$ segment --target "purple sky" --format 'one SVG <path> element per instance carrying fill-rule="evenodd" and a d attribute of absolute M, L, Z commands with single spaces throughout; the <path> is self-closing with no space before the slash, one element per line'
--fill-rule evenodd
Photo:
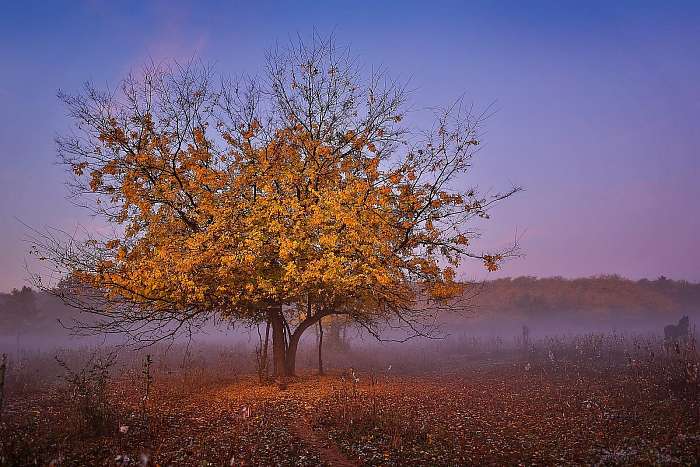
<path fill-rule="evenodd" d="M 55 96 L 58 89 L 77 90 L 86 79 L 113 86 L 125 73 L 147 61 L 198 56 L 215 62 L 222 73 L 260 73 L 264 50 L 299 33 L 308 37 L 315 27 L 320 34 L 333 33 L 339 43 L 349 45 L 364 65 L 382 64 L 395 76 L 412 80 L 415 106 L 445 105 L 461 95 L 481 108 L 495 101 L 496 114 L 488 120 L 485 143 L 472 180 L 485 188 L 505 188 L 514 182 L 528 189 L 496 210 L 492 221 L 484 225 L 484 246 L 504 246 L 518 234 L 526 257 L 511 262 L 497 275 L 580 276 L 614 272 L 632 278 L 665 276 L 700 282 L 700 146 L 697 123 L 700 109 L 700 2 L 685 2 L 463 2 L 398 2 L 390 6 L 368 1 L 247 3 L 113 2 L 94 0 L 81 2 L 13 2 L 3 7 L 0 25 L 0 292 L 25 283 L 25 227 L 16 219 L 39 228 L 46 226 L 68 228 L 93 222 L 66 199 L 63 170 L 55 165 L 54 136 L 69 127 L 64 111 Z M 486 277 L 474 268 L 464 268 L 468 277 Z"/>

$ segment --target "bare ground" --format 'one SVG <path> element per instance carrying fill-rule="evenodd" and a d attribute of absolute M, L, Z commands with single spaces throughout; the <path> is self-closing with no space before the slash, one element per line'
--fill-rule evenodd
<path fill-rule="evenodd" d="M 122 377 L 111 386 L 110 398 L 114 418 L 103 434 L 85 433 L 74 428 L 65 393 L 56 385 L 26 394 L 9 394 L 0 430 L 0 465 L 181 465 L 486 465 L 507 464 L 696 465 L 700 457 L 700 433 L 698 403 L 662 394 L 653 384 L 621 376 L 569 373 L 549 374 L 537 368 L 524 369 L 514 364 L 467 369 L 450 375 L 413 377 L 363 373 L 355 379 L 339 374 L 321 378 L 308 374 L 293 381 L 285 391 L 274 385 L 259 385 L 252 376 L 223 381 L 204 374 L 176 376 L 156 375 L 154 390 L 147 404 L 147 421 L 140 410 L 140 388 L 135 375 Z"/>

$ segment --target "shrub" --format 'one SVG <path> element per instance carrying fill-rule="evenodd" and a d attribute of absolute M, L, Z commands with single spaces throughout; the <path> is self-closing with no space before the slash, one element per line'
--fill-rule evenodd
<path fill-rule="evenodd" d="M 56 360 L 65 371 L 63 378 L 67 384 L 69 405 L 74 428 L 81 433 L 98 435 L 106 432 L 110 428 L 114 427 L 116 418 L 108 400 L 108 388 L 110 380 L 110 368 L 115 364 L 116 354 L 112 353 L 100 358 L 95 351 L 81 368 L 74 370 L 63 360 L 56 355 Z"/>

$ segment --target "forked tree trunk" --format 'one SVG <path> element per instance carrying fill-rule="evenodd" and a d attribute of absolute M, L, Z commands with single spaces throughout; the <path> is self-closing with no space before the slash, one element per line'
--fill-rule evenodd
<path fill-rule="evenodd" d="M 297 327 L 292 334 L 288 329 L 282 312 L 282 305 L 276 305 L 268 309 L 268 318 L 272 331 L 273 363 L 273 376 L 283 384 L 286 377 L 295 375 L 296 363 L 296 356 L 300 339 L 305 330 L 320 320 L 321 315 L 307 316 Z"/>
<path fill-rule="evenodd" d="M 310 316 L 303 320 L 297 327 L 289 339 L 286 358 L 286 368 L 288 376 L 294 376 L 295 372 L 296 354 L 299 342 L 302 335 L 306 329 L 313 325 L 321 319 L 322 315 L 313 315 L 315 316 Z"/>

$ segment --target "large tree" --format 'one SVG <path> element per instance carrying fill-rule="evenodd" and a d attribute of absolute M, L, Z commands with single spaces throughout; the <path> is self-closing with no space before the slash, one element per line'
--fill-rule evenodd
<path fill-rule="evenodd" d="M 458 103 L 437 114 L 433 128 L 417 132 L 406 125 L 406 90 L 375 70 L 363 74 L 352 57 L 329 40 L 314 39 L 311 43 L 298 42 L 268 53 L 266 72 L 261 79 L 226 80 L 199 63 L 148 66 L 138 75 L 128 75 L 116 92 L 102 92 L 88 84 L 82 94 L 60 94 L 76 124 L 76 132 L 58 139 L 59 157 L 73 175 L 70 184 L 76 196 L 114 228 L 112 233 L 69 239 L 50 233 L 38 235 L 33 249 L 66 278 L 55 291 L 68 303 L 101 316 L 100 331 L 127 332 L 139 338 L 163 338 L 210 316 L 246 323 L 268 322 L 272 329 L 274 369 L 278 376 L 294 374 L 296 349 L 302 333 L 326 315 L 341 314 L 377 335 L 381 322 L 407 327 L 413 334 L 428 334 L 436 309 L 457 307 L 464 287 L 455 280 L 455 268 L 466 258 L 476 259 L 492 270 L 514 250 L 483 253 L 471 248 L 477 233 L 470 219 L 487 218 L 489 208 L 518 189 L 486 196 L 463 184 L 479 144 L 480 119 Z"/>

